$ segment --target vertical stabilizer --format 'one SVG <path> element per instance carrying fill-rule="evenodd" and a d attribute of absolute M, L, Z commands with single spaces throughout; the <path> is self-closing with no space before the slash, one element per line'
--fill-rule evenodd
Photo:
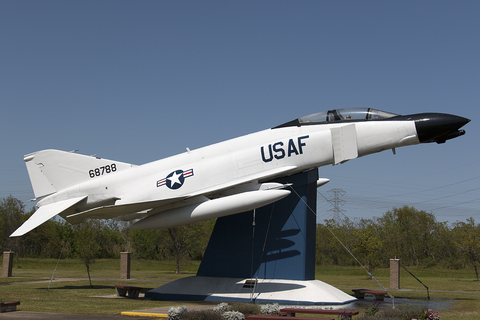
<path fill-rule="evenodd" d="M 37 164 L 34 160 L 35 154 L 29 154 L 24 157 L 24 161 L 25 161 L 32 186 L 35 196 L 37 199 L 43 196 L 54 193 L 57 191 L 47 178 L 43 173 L 41 169 L 43 166 L 42 162 Z"/>
<path fill-rule="evenodd" d="M 37 199 L 104 174 L 115 172 L 130 168 L 135 165 L 89 156 L 82 155 L 71 152 L 67 152 L 56 150 L 44 150 L 24 156 L 24 158 L 35 196 Z"/>

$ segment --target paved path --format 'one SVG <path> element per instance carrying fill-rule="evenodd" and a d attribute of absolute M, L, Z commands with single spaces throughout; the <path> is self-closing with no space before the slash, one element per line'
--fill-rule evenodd
<path fill-rule="evenodd" d="M 93 278 L 90 280 L 95 281 L 116 281 L 139 282 L 144 282 L 163 283 L 167 283 L 172 281 L 174 280 L 151 280 L 129 279 L 107 279 Z M 30 284 L 45 283 L 49 283 L 51 280 L 38 280 L 36 281 L 29 281 L 7 282 L 0 282 L 0 286 L 7 285 L 13 285 Z M 52 283 L 60 282 L 73 281 L 87 281 L 90 279 L 86 278 L 56 278 L 51 281 L 53 282 Z"/>
<path fill-rule="evenodd" d="M 151 320 L 156 318 L 148 317 L 137 317 L 133 318 L 128 316 L 120 316 L 122 315 L 114 316 L 90 315 L 74 315 L 70 314 L 50 313 L 37 312 L 19 311 L 10 312 L 0 313 L 0 320 L 6 319 L 17 320 L 27 319 L 54 320 L 80 320 L 84 319 L 93 320 L 111 320 L 128 319 Z"/>
<path fill-rule="evenodd" d="M 78 320 L 82 319 L 95 320 L 118 320 L 123 319 L 146 320 L 146 319 L 150 320 L 155 319 L 150 316 L 142 316 L 142 314 L 162 314 L 166 315 L 170 307 L 162 307 L 160 308 L 155 308 L 132 311 L 130 311 L 131 315 L 116 315 L 112 316 L 100 315 L 83 315 L 71 314 L 49 313 L 37 312 L 19 311 L 0 313 L 0 320 L 7 319 L 16 319 L 20 320 L 27 319 L 34 319 L 45 320 L 50 319 L 55 320 L 59 320 L 63 319 L 68 320 Z M 204 310 L 212 310 L 216 304 L 210 304 L 207 303 L 203 304 L 186 304 L 189 311 Z M 134 314 L 134 318 L 130 316 Z"/>

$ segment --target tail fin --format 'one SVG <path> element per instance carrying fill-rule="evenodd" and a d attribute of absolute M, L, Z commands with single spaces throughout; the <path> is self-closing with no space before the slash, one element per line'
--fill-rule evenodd
<path fill-rule="evenodd" d="M 135 166 L 130 164 L 115 161 L 77 154 L 72 152 L 67 152 L 56 150 L 44 150 L 27 155 L 24 157 L 35 196 L 37 199 L 64 189 L 79 183 L 104 174 L 123 170 Z"/>

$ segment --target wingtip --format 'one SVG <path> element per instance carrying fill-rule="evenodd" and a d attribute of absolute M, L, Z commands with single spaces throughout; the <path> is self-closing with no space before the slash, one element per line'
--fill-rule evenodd
<path fill-rule="evenodd" d="M 22 236 L 26 233 L 24 232 L 20 232 L 19 229 L 21 228 L 19 228 L 13 232 L 9 237 L 17 237 Z"/>
<path fill-rule="evenodd" d="M 28 220 L 25 222 L 12 233 L 9 237 L 19 237 L 24 235 L 37 227 L 38 225 L 31 223 L 33 222 Z M 28 222 L 30 223 L 27 223 Z"/>

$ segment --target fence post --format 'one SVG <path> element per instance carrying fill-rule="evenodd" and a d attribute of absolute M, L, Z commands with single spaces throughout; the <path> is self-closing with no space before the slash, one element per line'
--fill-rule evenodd
<path fill-rule="evenodd" d="M 121 260 L 120 262 L 121 266 L 120 275 L 120 279 L 130 279 L 130 252 L 121 252 Z"/>
<path fill-rule="evenodd" d="M 390 288 L 393 289 L 400 289 L 400 259 L 390 259 Z"/>
<path fill-rule="evenodd" d="M 14 252 L 10 251 L 8 252 L 4 251 L 6 252 L 3 252 L 3 262 L 2 273 L 1 277 L 3 278 L 12 277 L 13 258 Z"/>

